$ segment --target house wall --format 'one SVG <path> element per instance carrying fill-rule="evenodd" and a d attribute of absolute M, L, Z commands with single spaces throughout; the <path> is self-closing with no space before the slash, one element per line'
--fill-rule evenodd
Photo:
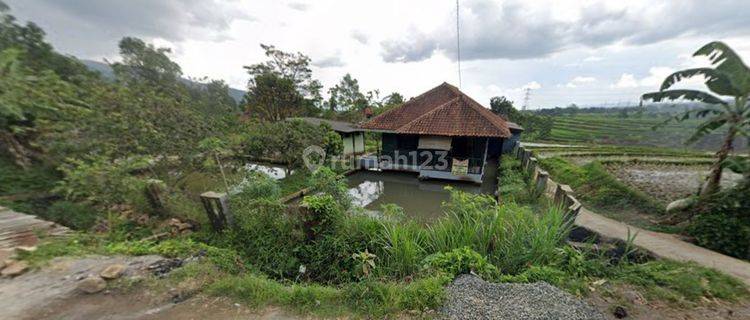
<path fill-rule="evenodd" d="M 509 138 L 504 140 L 503 142 L 502 149 L 502 153 L 505 154 L 510 153 L 513 149 L 514 146 L 517 141 L 520 141 L 522 131 L 518 130 L 511 130 L 512 136 Z"/>
<path fill-rule="evenodd" d="M 364 132 L 355 132 L 353 133 L 339 133 L 342 138 L 344 148 L 343 153 L 344 155 L 359 154 L 363 153 L 365 149 L 364 138 Z"/>
<path fill-rule="evenodd" d="M 353 143 L 354 139 L 353 136 L 345 133 L 340 133 L 341 136 L 343 141 L 343 154 L 346 155 L 352 154 L 354 150 L 353 147 Z"/>

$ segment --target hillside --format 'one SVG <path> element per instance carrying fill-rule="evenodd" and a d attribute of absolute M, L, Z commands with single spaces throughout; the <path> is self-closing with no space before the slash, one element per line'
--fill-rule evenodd
<path fill-rule="evenodd" d="M 680 123 L 671 123 L 653 130 L 653 127 L 665 121 L 667 117 L 663 115 L 645 114 L 639 117 L 635 116 L 623 117 L 610 113 L 605 114 L 597 113 L 580 113 L 575 115 L 567 115 L 553 116 L 554 122 L 550 137 L 545 141 L 560 143 L 587 143 L 680 148 L 686 148 L 704 151 L 715 151 L 723 138 L 721 133 L 714 133 L 689 146 L 684 145 L 687 140 L 701 121 L 697 120 L 692 120 Z M 743 138 L 736 141 L 735 146 L 736 150 L 747 150 L 747 141 Z"/>
<path fill-rule="evenodd" d="M 106 79 L 114 79 L 114 75 L 113 71 L 109 65 L 105 63 L 91 60 L 80 59 L 82 60 L 79 60 L 91 70 L 98 72 Z M 232 88 L 230 87 L 228 91 L 230 96 L 239 103 L 245 95 L 245 91 L 243 90 Z M 184 78 L 181 80 L 187 84 L 197 85 L 201 83 L 199 83 Z"/>

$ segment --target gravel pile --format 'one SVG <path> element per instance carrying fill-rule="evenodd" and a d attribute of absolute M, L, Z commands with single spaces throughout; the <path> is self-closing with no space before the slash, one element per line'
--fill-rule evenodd
<path fill-rule="evenodd" d="M 544 282 L 540 282 L 532 284 L 498 284 L 486 282 L 475 276 L 469 275 L 460 275 L 452 284 L 447 287 L 447 301 L 439 313 L 446 319 L 561 319 L 607 319 L 601 313 L 586 303 L 563 291 Z"/>

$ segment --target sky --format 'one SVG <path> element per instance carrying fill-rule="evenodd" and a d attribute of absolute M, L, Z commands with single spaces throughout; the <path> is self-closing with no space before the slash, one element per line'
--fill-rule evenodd
<path fill-rule="evenodd" d="M 314 76 L 328 88 L 334 85 L 347 73 L 358 79 L 363 91 L 379 89 L 382 97 L 395 91 L 409 99 L 445 81 L 459 87 L 487 107 L 491 97 L 505 95 L 521 108 L 528 88 L 528 109 L 571 105 L 615 105 L 635 104 L 642 93 L 656 90 L 663 79 L 672 72 L 689 67 L 706 65 L 706 60 L 692 57 L 693 52 L 709 41 L 720 40 L 730 45 L 746 60 L 750 60 L 750 0 L 715 0 L 609 1 L 583 0 L 518 1 L 459 0 L 459 47 L 457 43 L 456 2 L 452 0 L 304 1 L 172 0 L 4 0 L 18 20 L 34 22 L 42 27 L 57 50 L 84 59 L 117 61 L 117 42 L 124 36 L 135 36 L 155 45 L 172 49 L 171 58 L 180 64 L 186 77 L 222 79 L 235 88 L 244 89 L 249 78 L 243 67 L 266 60 L 260 44 L 271 44 L 284 51 L 304 53 L 312 59 Z M 698 79 L 687 83 L 687 87 L 701 87 Z M 458 54 L 459 50 L 461 78 L 459 83 Z"/>

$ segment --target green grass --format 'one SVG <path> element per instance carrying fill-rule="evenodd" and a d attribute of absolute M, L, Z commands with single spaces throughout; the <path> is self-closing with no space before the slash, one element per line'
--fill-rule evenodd
<path fill-rule="evenodd" d="M 568 143 L 607 144 L 625 146 L 632 145 L 677 148 L 685 148 L 684 142 L 693 134 L 696 127 L 700 124 L 700 120 L 690 120 L 679 123 L 671 123 L 653 130 L 653 127 L 663 122 L 668 118 L 661 116 L 657 117 L 645 116 L 638 118 L 633 117 L 623 118 L 613 114 L 608 115 L 596 114 L 578 114 L 574 116 L 567 115 L 553 117 L 554 123 L 550 136 L 544 140 L 551 142 Z M 687 148 L 698 150 L 715 150 L 721 139 L 722 133 L 714 133 L 700 142 Z"/>

